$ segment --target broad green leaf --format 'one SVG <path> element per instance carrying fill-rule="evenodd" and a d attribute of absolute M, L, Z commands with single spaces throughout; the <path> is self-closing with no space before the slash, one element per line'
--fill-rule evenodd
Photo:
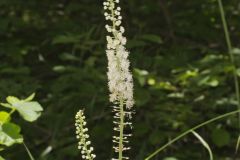
<path fill-rule="evenodd" d="M 196 132 L 194 131 L 192 131 L 193 135 L 197 138 L 208 151 L 210 159 L 211 160 L 213 160 L 213 154 L 211 149 L 207 142 Z"/>
<path fill-rule="evenodd" d="M 23 118 L 27 121 L 33 122 L 34 121 L 39 118 L 40 115 L 43 110 L 42 106 L 37 102 L 35 101 L 27 102 L 21 101 L 21 102 L 13 104 L 13 106 L 12 107 L 18 111 Z"/>
<path fill-rule="evenodd" d="M 228 145 L 230 141 L 230 136 L 228 132 L 224 129 L 215 129 L 212 133 L 211 137 L 213 141 L 218 147 L 222 147 Z"/>
<path fill-rule="evenodd" d="M 20 100 L 16 97 L 12 96 L 8 96 L 6 99 L 6 100 L 9 104 L 13 104 L 19 102 Z"/>
<path fill-rule="evenodd" d="M 22 144 L 21 143 L 23 142 L 23 138 L 21 134 L 20 133 L 21 130 L 19 126 L 13 123 L 8 123 L 10 122 L 6 123 L 5 123 L 1 126 L 0 127 L 0 143 L 1 145 L 10 146 L 16 143 Z"/>
<path fill-rule="evenodd" d="M 33 100 L 35 96 L 35 93 L 32 93 L 30 96 L 23 100 L 26 101 L 28 102 Z"/>
<path fill-rule="evenodd" d="M 6 111 L 1 111 L 0 114 L 0 124 L 2 124 L 9 121 L 10 120 L 10 116 L 9 113 L 5 112 Z"/>
<path fill-rule="evenodd" d="M 30 121 L 31 122 L 36 120 L 41 114 L 41 113 L 43 110 L 42 106 L 37 102 L 35 101 L 30 101 L 34 98 L 35 94 L 34 92 L 32 95 L 31 95 L 27 98 L 23 100 L 21 100 L 17 98 L 12 96 L 8 96 L 6 99 L 8 103 L 1 103 L 2 106 L 13 109 L 19 112 L 19 113 L 26 121 Z"/>

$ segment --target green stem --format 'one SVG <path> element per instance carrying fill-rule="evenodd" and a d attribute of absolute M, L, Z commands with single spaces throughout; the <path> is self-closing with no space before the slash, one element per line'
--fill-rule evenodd
<path fill-rule="evenodd" d="M 11 116 L 16 110 L 17 109 L 12 109 L 9 113 L 8 118 L 8 120 Z"/>
<path fill-rule="evenodd" d="M 240 113 L 240 110 L 235 110 L 237 111 L 234 111 L 221 115 L 206 121 L 186 131 L 181 134 L 164 145 L 160 148 L 158 149 L 146 158 L 144 159 L 146 160 L 150 160 L 152 158 L 167 147 L 169 146 L 178 140 L 190 133 L 194 130 L 195 130 L 210 123 L 215 121 L 229 116 L 237 113 Z"/>
<path fill-rule="evenodd" d="M 35 160 L 27 146 L 23 141 L 23 146 L 24 144 L 25 149 L 27 152 L 30 158 L 30 160 Z"/>
<path fill-rule="evenodd" d="M 119 156 L 118 160 L 122 160 L 123 156 L 123 139 L 124 125 L 124 103 L 122 99 L 120 102 L 120 122 L 119 127 L 120 131 L 119 140 L 119 154 L 118 158 Z"/>
<path fill-rule="evenodd" d="M 10 117 L 16 110 L 17 109 L 12 109 L 9 114 Z"/>
<path fill-rule="evenodd" d="M 221 16 L 223 26 L 225 35 L 226 43 L 227 43 L 228 51 L 232 65 L 233 65 L 233 72 L 235 87 L 235 92 L 238 104 L 238 109 L 240 109 L 240 90 L 238 77 L 237 72 L 237 68 L 235 62 L 235 58 L 232 51 L 232 45 L 229 32 L 227 24 L 224 10 L 222 2 L 222 0 L 218 0 L 219 8 Z M 238 116 L 239 122 L 238 120 L 239 130 L 240 132 L 240 114 L 239 112 Z"/>

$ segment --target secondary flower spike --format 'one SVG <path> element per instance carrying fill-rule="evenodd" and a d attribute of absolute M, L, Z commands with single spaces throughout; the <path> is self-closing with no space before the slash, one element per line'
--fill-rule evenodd
<path fill-rule="evenodd" d="M 89 135 L 87 134 L 88 128 L 86 127 L 86 123 L 84 113 L 81 109 L 79 112 L 78 111 L 75 118 L 76 120 L 75 124 L 76 130 L 76 136 L 79 141 L 78 144 L 78 149 L 81 150 L 82 158 L 86 160 L 93 160 L 96 156 L 96 155 L 92 153 L 94 149 L 89 145 L 91 145 L 91 141 L 89 139 Z"/>

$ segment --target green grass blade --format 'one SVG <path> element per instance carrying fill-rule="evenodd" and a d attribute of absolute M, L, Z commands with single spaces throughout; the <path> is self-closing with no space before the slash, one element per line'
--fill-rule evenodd
<path fill-rule="evenodd" d="M 193 134 L 202 144 L 208 151 L 210 159 L 211 160 L 213 160 L 213 154 L 211 149 L 207 142 L 196 132 L 195 131 L 191 131 Z"/>
<path fill-rule="evenodd" d="M 30 158 L 30 160 L 35 160 L 30 151 L 24 142 L 23 143 L 23 144 L 25 148 L 25 149 L 27 152 Z"/>
<path fill-rule="evenodd" d="M 221 115 L 206 121 L 186 131 L 181 134 L 164 145 L 158 149 L 146 158 L 145 159 L 145 160 L 149 160 L 159 153 L 160 152 L 172 144 L 188 134 L 192 132 L 192 131 L 202 127 L 203 126 L 204 126 L 208 124 L 223 118 L 239 113 L 240 113 L 240 110 L 236 110 L 236 111 L 229 112 L 225 114 Z"/>
<path fill-rule="evenodd" d="M 228 48 L 228 52 L 230 57 L 231 62 L 233 66 L 233 73 L 235 88 L 235 93 L 238 104 L 237 105 L 239 110 L 240 108 L 240 92 L 239 79 L 237 73 L 237 68 L 234 55 L 232 51 L 232 43 L 230 37 L 229 31 L 225 14 L 224 9 L 222 2 L 222 0 L 218 0 L 218 4 L 221 17 L 223 28 L 224 30 L 226 43 Z M 236 145 L 236 153 L 238 149 L 239 148 L 240 134 Z M 238 115 L 238 125 L 239 131 L 240 133 L 240 112 Z"/>
<path fill-rule="evenodd" d="M 238 150 L 239 150 L 240 142 L 240 134 L 237 141 L 235 153 L 237 154 Z"/>

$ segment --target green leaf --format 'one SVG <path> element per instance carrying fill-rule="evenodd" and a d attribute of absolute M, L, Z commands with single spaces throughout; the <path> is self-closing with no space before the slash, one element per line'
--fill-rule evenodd
<path fill-rule="evenodd" d="M 8 96 L 6 99 L 6 100 L 9 104 L 13 104 L 19 102 L 20 100 L 16 97 L 12 96 Z"/>
<path fill-rule="evenodd" d="M 32 93 L 30 96 L 23 100 L 26 101 L 28 102 L 33 100 L 35 96 L 35 93 Z"/>
<path fill-rule="evenodd" d="M 219 81 L 215 78 L 213 78 L 209 76 L 205 77 L 198 82 L 198 85 L 201 86 L 205 85 L 208 86 L 213 87 L 217 87 L 219 85 Z"/>
<path fill-rule="evenodd" d="M 0 156 L 0 160 L 6 160 L 1 156 Z"/>
<path fill-rule="evenodd" d="M 228 132 L 224 129 L 216 129 L 214 130 L 213 131 L 211 137 L 213 141 L 218 147 L 222 147 L 228 145 L 230 141 L 230 136 Z"/>
<path fill-rule="evenodd" d="M 12 108 L 12 106 L 10 104 L 6 103 L 0 103 L 1 106 L 8 108 Z"/>
<path fill-rule="evenodd" d="M 18 111 L 23 118 L 27 121 L 32 122 L 36 120 L 40 117 L 41 113 L 43 110 L 42 106 L 37 102 L 35 101 L 27 102 L 21 101 L 21 102 L 13 104 L 13 106 L 12 107 Z"/>
<path fill-rule="evenodd" d="M 37 102 L 35 101 L 30 101 L 34 98 L 35 94 L 36 93 L 33 93 L 27 98 L 23 100 L 21 100 L 17 98 L 12 96 L 8 96 L 6 99 L 8 103 L 1 103 L 2 106 L 13 109 L 14 110 L 18 111 L 21 116 L 27 121 L 33 122 L 34 121 L 41 115 L 41 113 L 43 110 L 42 106 Z"/>
<path fill-rule="evenodd" d="M 59 66 L 54 66 L 53 69 L 53 71 L 57 72 L 61 72 L 59 73 L 66 71 L 66 67 L 61 65 L 57 65 Z"/>
<path fill-rule="evenodd" d="M 16 143 L 20 143 L 19 144 L 23 143 L 23 138 L 21 134 L 20 133 L 21 130 L 19 126 L 13 123 L 8 123 L 10 122 L 6 123 L 5 123 L 1 126 L 0 127 L 0 144 L 3 145 L 8 146 L 8 147 Z"/>
<path fill-rule="evenodd" d="M 10 121 L 10 114 L 4 111 L 1 111 L 0 114 L 0 124 L 6 123 L 6 122 Z"/>

